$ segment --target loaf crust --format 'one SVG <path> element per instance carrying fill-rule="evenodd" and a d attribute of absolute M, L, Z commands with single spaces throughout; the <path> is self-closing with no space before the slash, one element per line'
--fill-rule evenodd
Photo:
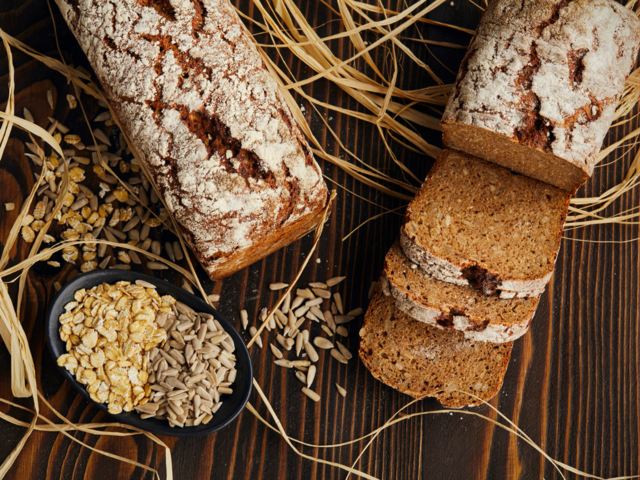
<path fill-rule="evenodd" d="M 311 151 L 278 89 L 277 84 L 267 71 L 249 33 L 228 0 L 56 0 L 64 17 L 86 54 L 126 131 L 136 145 L 187 241 L 212 279 L 223 278 L 295 240 L 315 227 L 328 200 L 328 192 Z"/>
<path fill-rule="evenodd" d="M 486 296 L 476 289 L 468 286 L 460 286 L 439 281 L 427 275 L 407 258 L 397 242 L 392 246 L 385 259 L 385 265 L 381 281 L 384 294 L 393 298 L 398 309 L 415 319 L 434 327 L 461 331 L 466 339 L 476 341 L 498 343 L 512 342 L 527 332 L 538 305 L 539 298 L 526 298 L 504 299 Z"/>
<path fill-rule="evenodd" d="M 444 146 L 464 151 L 571 192 L 576 190 L 593 172 L 597 154 L 610 125 L 627 77 L 637 58 L 640 39 L 640 23 L 633 12 L 613 0 L 497 0 L 492 2 L 483 17 L 462 64 L 442 120 Z"/>
<path fill-rule="evenodd" d="M 518 174 L 466 154 L 451 150 L 443 150 L 420 190 L 407 209 L 400 236 L 400 243 L 406 255 L 429 275 L 441 281 L 461 285 L 471 285 L 482 290 L 487 295 L 498 295 L 502 298 L 539 297 L 551 277 L 560 246 L 564 225 L 570 202 L 570 194 L 563 190 Z"/>
<path fill-rule="evenodd" d="M 476 342 L 465 339 L 461 332 L 437 329 L 416 321 L 396 308 L 392 299 L 384 296 L 378 287 L 367 311 L 361 331 L 360 358 L 373 376 L 396 390 L 416 398 L 435 397 L 442 405 L 452 408 L 477 405 L 482 402 L 461 392 L 470 392 L 486 402 L 492 398 L 501 388 L 512 350 L 513 343 L 496 344 Z"/>

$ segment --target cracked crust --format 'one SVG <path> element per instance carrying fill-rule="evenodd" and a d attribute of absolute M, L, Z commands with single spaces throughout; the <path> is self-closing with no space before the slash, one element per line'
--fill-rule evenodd
<path fill-rule="evenodd" d="M 522 298 L 504 299 L 497 297 L 488 297 L 472 287 L 456 285 L 439 281 L 427 275 L 407 258 L 397 241 L 385 257 L 385 266 L 381 281 L 384 294 L 393 297 L 397 308 L 417 320 L 435 327 L 461 331 L 468 340 L 497 343 L 511 342 L 527 332 L 538 305 L 538 298 Z"/>
<path fill-rule="evenodd" d="M 89 59 L 125 129 L 136 145 L 187 241 L 212 279 L 223 278 L 295 240 L 315 227 L 327 202 L 328 192 L 312 153 L 278 89 L 277 84 L 267 71 L 251 37 L 228 0 L 56 0 L 64 17 Z"/>
<path fill-rule="evenodd" d="M 444 146 L 461 150 L 561 188 L 573 192 L 592 174 L 598 152 L 612 120 L 627 77 L 637 59 L 640 36 L 639 20 L 632 11 L 611 0 L 497 0 L 490 5 L 482 19 L 462 64 L 442 121 Z"/>
<path fill-rule="evenodd" d="M 468 391 L 486 402 L 500 390 L 509 361 L 513 343 L 494 344 L 469 341 L 458 331 L 437 329 L 416 321 L 395 307 L 393 299 L 382 294 L 379 286 L 366 313 L 363 326 L 360 332 L 361 340 L 359 354 L 361 359 L 373 376 L 396 390 L 416 398 L 435 397 L 442 405 L 452 408 L 477 405 L 482 401 L 464 394 Z"/>

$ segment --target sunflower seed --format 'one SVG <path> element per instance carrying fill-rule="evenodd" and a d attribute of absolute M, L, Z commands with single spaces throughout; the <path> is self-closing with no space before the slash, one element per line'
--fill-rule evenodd
<path fill-rule="evenodd" d="M 326 281 L 326 283 L 328 287 L 332 287 L 338 284 L 347 278 L 345 277 L 347 276 L 337 276 L 339 277 L 334 277 Z"/>
<path fill-rule="evenodd" d="M 311 300 L 313 300 L 315 297 L 311 290 L 307 288 L 308 289 L 297 289 L 296 294 L 301 297 Z"/>
<path fill-rule="evenodd" d="M 168 266 L 160 262 L 150 261 L 146 263 L 146 267 L 151 270 L 164 270 L 168 269 Z"/>
<path fill-rule="evenodd" d="M 286 340 L 290 340 L 294 341 L 291 339 L 286 339 L 280 334 L 279 333 L 276 337 L 277 342 L 285 349 L 289 351 L 290 349 L 291 351 L 292 344 L 291 344 Z"/>
<path fill-rule="evenodd" d="M 315 337 L 313 341 L 314 345 L 322 349 L 330 349 L 334 347 L 333 343 L 329 340 L 323 337 Z"/>
<path fill-rule="evenodd" d="M 107 256 L 102 260 L 98 266 L 101 269 L 105 269 L 108 265 L 110 261 L 111 257 L 112 256 Z M 106 244 L 101 244 L 102 247 L 104 245 L 106 248 Z"/>
<path fill-rule="evenodd" d="M 308 397 L 315 402 L 316 402 L 320 401 L 321 397 L 315 392 L 303 386 L 302 391 L 307 397 Z"/>
<path fill-rule="evenodd" d="M 112 118 L 110 111 L 104 111 L 97 115 L 94 119 L 95 122 L 103 122 L 108 120 Z"/>
<path fill-rule="evenodd" d="M 49 104 L 51 110 L 55 109 L 54 108 L 53 95 L 51 90 L 49 89 L 48 88 L 46 95 L 48 104 Z"/>
<path fill-rule="evenodd" d="M 317 362 L 319 358 L 319 356 L 317 352 L 311 344 L 308 341 L 304 343 L 304 348 L 309 358 L 313 363 Z"/>
<path fill-rule="evenodd" d="M 303 306 L 294 311 L 294 313 L 298 318 L 304 315 L 309 311 L 309 307 L 305 306 Z"/>
<path fill-rule="evenodd" d="M 257 331 L 257 329 L 253 326 L 251 326 L 250 329 L 250 334 L 253 338 L 256 335 Z M 261 337 L 257 337 L 255 341 L 255 342 L 261 349 L 263 346 L 263 345 Z"/>
<path fill-rule="evenodd" d="M 151 243 L 151 249 L 153 254 L 159 256 L 161 253 L 161 245 L 159 241 L 155 240 Z"/>
<path fill-rule="evenodd" d="M 243 309 L 240 313 L 241 321 L 243 329 L 244 330 L 246 330 L 248 325 L 248 315 L 247 311 Z"/>
<path fill-rule="evenodd" d="M 348 336 L 348 332 L 346 328 L 344 326 L 340 326 L 336 329 L 336 333 L 341 336 L 343 337 L 347 337 Z"/>
<path fill-rule="evenodd" d="M 347 317 L 348 316 L 356 317 L 360 315 L 364 312 L 363 308 L 359 307 L 347 313 Z"/>
<path fill-rule="evenodd" d="M 181 261 L 184 257 L 181 246 L 179 241 L 174 241 L 173 243 L 173 247 L 174 253 L 176 260 Z"/>
<path fill-rule="evenodd" d="M 309 286 L 313 289 L 327 289 L 327 285 L 325 283 L 319 282 L 314 282 L 309 284 Z"/>
<path fill-rule="evenodd" d="M 172 262 L 175 262 L 175 256 L 173 250 L 173 246 L 171 242 L 166 242 L 165 245 L 165 249 L 167 253 L 167 254 Z"/>
<path fill-rule="evenodd" d="M 288 314 L 289 312 L 291 301 L 291 297 L 290 293 L 287 293 L 283 301 L 282 305 L 281 310 L 284 314 Z"/>
<path fill-rule="evenodd" d="M 293 301 L 290 306 L 290 310 L 294 310 L 297 308 L 304 302 L 305 298 L 303 297 L 297 296 Z"/>
<path fill-rule="evenodd" d="M 339 292 L 335 292 L 337 293 L 334 293 L 334 301 L 336 305 L 336 307 L 340 313 L 340 314 L 344 314 L 344 312 L 342 300 L 341 296 Z M 338 322 L 337 322 L 337 318 L 335 323 L 340 323 Z"/>
<path fill-rule="evenodd" d="M 326 333 L 328 334 L 326 335 L 333 336 L 334 334 L 334 333 L 330 328 L 325 325 L 321 325 L 322 330 Z"/>
<path fill-rule="evenodd" d="M 292 368 L 291 362 L 289 360 L 283 359 L 278 359 L 280 360 L 275 360 L 274 363 L 279 366 L 287 368 Z"/>
<path fill-rule="evenodd" d="M 331 297 L 331 292 L 325 289 L 314 288 L 313 290 L 312 290 L 314 294 L 323 299 L 330 299 Z"/>
<path fill-rule="evenodd" d="M 338 341 L 336 341 L 336 343 L 340 352 L 344 357 L 347 361 L 348 360 L 352 359 L 352 355 L 348 349 L 348 348 Z"/>
<path fill-rule="evenodd" d="M 347 359 L 336 349 L 335 348 L 330 351 L 331 356 L 333 357 L 341 363 L 346 364 L 348 363 Z"/>
<path fill-rule="evenodd" d="M 320 305 L 323 303 L 324 299 L 320 298 L 314 298 L 316 299 L 306 301 L 305 304 L 305 306 L 310 308 L 316 306 Z"/>
<path fill-rule="evenodd" d="M 132 267 L 128 264 L 117 264 L 109 267 L 109 269 L 124 270 L 130 270 L 131 268 Z"/>
<path fill-rule="evenodd" d="M 307 374 L 307 387 L 310 388 L 315 378 L 316 372 L 316 366 L 314 365 L 310 365 Z"/>
<path fill-rule="evenodd" d="M 305 373 L 304 373 L 300 371 L 296 371 L 296 377 L 305 385 L 307 385 L 307 379 Z"/>
<path fill-rule="evenodd" d="M 23 107 L 23 115 L 26 120 L 32 123 L 35 123 L 33 116 L 29 110 L 25 107 L 24 109 Z"/>
<path fill-rule="evenodd" d="M 289 285 L 290 284 L 282 283 L 271 283 L 269 286 L 270 290 L 275 291 L 287 288 Z"/>
<path fill-rule="evenodd" d="M 336 325 L 339 325 L 351 322 L 354 318 L 353 316 L 345 315 L 336 315 L 334 318 Z"/>
<path fill-rule="evenodd" d="M 296 355 L 299 356 L 302 349 L 304 345 L 304 338 L 301 332 L 297 332 L 299 333 L 296 336 Z"/>
<path fill-rule="evenodd" d="M 342 397 L 346 397 L 347 392 L 346 391 L 345 389 L 338 384 L 336 383 L 335 385 L 339 393 Z"/>
<path fill-rule="evenodd" d="M 275 345 L 271 344 L 270 343 L 270 348 L 274 356 L 276 356 L 277 359 L 281 359 L 283 358 L 283 354 L 282 353 Z"/>

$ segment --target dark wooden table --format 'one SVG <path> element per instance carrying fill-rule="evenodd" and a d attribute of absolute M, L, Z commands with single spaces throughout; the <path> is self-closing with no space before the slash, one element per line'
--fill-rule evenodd
<path fill-rule="evenodd" d="M 543 297 L 531 331 L 516 343 L 502 391 L 491 402 L 555 459 L 602 477 L 638 474 L 638 271 L 638 227 L 609 225 L 568 231 L 563 242 L 554 277 Z M 389 479 L 547 479 L 561 477 L 534 449 L 484 420 L 460 413 L 422 416 L 385 430 L 355 465 L 375 477 Z M 316 445 L 346 442 L 374 430 L 411 399 L 374 380 L 356 357 L 345 367 L 327 357 L 320 362 L 315 388 L 323 398 L 316 405 L 301 394 L 299 381 L 290 373 L 273 365 L 270 352 L 252 347 L 255 375 L 290 436 Z M 175 479 L 345 479 L 345 472 L 302 459 L 246 410 L 233 424 L 219 433 L 197 439 L 162 438 L 172 449 Z M 337 274 L 349 276 L 341 291 L 348 306 L 366 306 L 368 288 L 381 272 L 383 257 L 397 236 L 401 216 L 390 214 L 368 223 L 343 242 L 343 236 L 381 209 L 338 188 L 337 202 L 319 247 L 300 281 L 321 281 Z M 34 267 L 28 275 L 23 325 L 30 341 L 42 393 L 58 409 L 74 422 L 108 421 L 107 417 L 77 396 L 57 372 L 43 341 L 43 322 L 55 281 L 63 282 L 78 272 L 68 263 L 58 269 L 41 264 Z M 59 434 L 34 433 L 8 475 L 12 479 L 152 478 L 151 473 L 96 454 Z M 246 308 L 252 317 L 277 298 L 268 288 L 270 281 L 290 281 L 310 248 L 313 239 L 310 235 L 222 282 L 204 282 L 208 293 L 220 293 L 219 311 L 239 326 L 239 309 Z M 5 0 L 0 3 L 0 27 L 44 54 L 57 57 L 50 14 L 45 0 Z M 27 105 L 41 124 L 46 124 L 45 91 L 52 88 L 60 98 L 69 91 L 65 79 L 14 49 L 17 89 L 17 112 Z M 399 175 L 373 126 L 333 112 L 322 111 L 348 147 L 365 160 L 395 176 Z M 11 200 L 19 207 L 33 184 L 32 165 L 23 155 L 24 134 L 16 133 L 0 163 L 0 205 Z M 74 433 L 82 441 L 158 469 L 164 478 L 164 451 L 142 436 L 117 439 Z M 625 175 L 637 147 L 616 161 L 599 169 L 578 195 L 595 195 L 618 183 Z M 325 176 L 361 196 L 392 209 L 403 203 L 352 180 L 332 165 L 323 164 Z M 464 0 L 441 6 L 429 17 L 474 29 L 481 11 Z M 339 22 L 327 22 L 327 9 L 320 1 L 298 1 L 301 9 L 323 36 L 340 32 Z M 85 58 L 53 4 L 54 16 L 66 61 L 89 69 Z M 350 466 L 367 443 L 361 442 L 337 449 L 304 448 L 305 453 Z M 355 102 L 334 87 L 318 81 L 306 89 L 318 98 L 355 109 Z M 5 458 L 23 435 L 24 429 L 0 421 L 0 458 Z M 394 144 L 394 152 L 422 179 L 433 161 Z M 409 62 L 404 62 L 400 84 L 407 89 L 430 85 L 428 75 Z M 421 26 L 423 37 L 467 45 L 470 36 L 450 29 Z M 306 112 L 316 134 L 330 154 L 343 154 L 307 104 Z M 88 132 L 77 110 L 69 112 L 59 101 L 54 115 L 82 136 Z M 0 346 L 0 396 L 11 400 L 8 352 Z M 419 57 L 450 83 L 454 77 L 420 44 L 410 43 Z M 431 52 L 455 72 L 464 51 L 431 46 Z M 638 190 L 634 189 L 606 212 L 621 211 L 638 206 Z M 0 55 L 0 99 L 7 99 L 8 64 L 4 50 Z M 0 210 L 0 239 L 5 240 L 17 213 Z M 411 407 L 407 413 L 440 409 L 436 401 L 424 400 Z M 611 133 L 608 142 L 638 128 L 638 118 Z M 347 344 L 355 356 L 358 346 L 358 324 L 351 325 Z M 13 265 L 27 254 L 27 247 L 21 241 L 12 256 Z M 285 56 L 300 79 L 310 73 L 289 57 Z M 263 416 L 270 418 L 262 401 L 253 393 L 251 401 Z M 421 131 L 427 140 L 439 146 L 439 132 Z M 238 7 L 250 16 L 257 14 L 253 5 L 242 1 Z M 0 409 L 27 421 L 30 416 L 2 405 Z M 333 385 L 337 382 L 347 388 L 347 398 L 340 397 Z M 405 2 L 382 0 L 392 9 L 401 10 Z M 495 419 L 487 406 L 473 410 Z M 332 47 L 348 51 L 347 42 L 335 42 Z M 164 271 L 162 277 L 178 283 L 178 277 Z M 91 115 L 98 108 L 84 97 Z"/>

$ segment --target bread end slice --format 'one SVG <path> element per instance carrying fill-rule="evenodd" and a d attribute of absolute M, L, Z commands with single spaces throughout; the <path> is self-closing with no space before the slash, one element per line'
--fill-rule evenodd
<path fill-rule="evenodd" d="M 413 319 L 395 307 L 393 299 L 384 295 L 379 286 L 368 308 L 361 332 L 360 358 L 375 378 L 395 389 L 416 398 L 435 397 L 444 407 L 457 408 L 477 405 L 492 398 L 501 388 L 512 350 L 513 343 L 494 344 L 469 341 L 461 332 L 434 328 Z M 482 400 L 471 397 L 463 392 L 472 393 Z"/>

